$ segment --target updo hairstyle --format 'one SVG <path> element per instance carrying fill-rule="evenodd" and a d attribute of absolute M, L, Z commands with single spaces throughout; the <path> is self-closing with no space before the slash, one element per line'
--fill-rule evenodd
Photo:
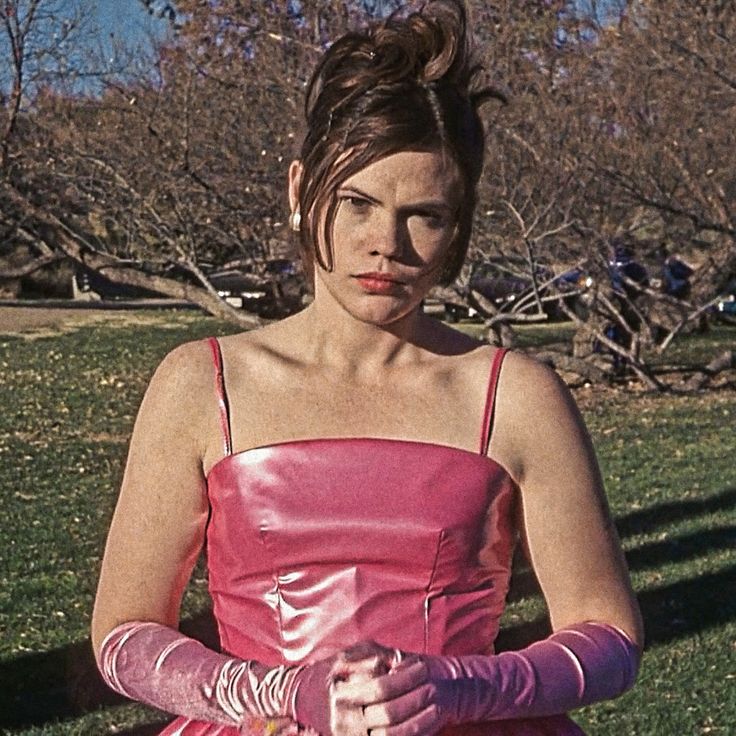
<path fill-rule="evenodd" d="M 298 196 L 302 216 L 301 243 L 303 262 L 311 275 L 314 260 L 328 272 L 332 266 L 332 229 L 338 205 L 336 191 L 344 181 L 368 165 L 399 151 L 437 151 L 449 154 L 460 172 L 463 188 L 458 212 L 457 232 L 437 281 L 447 285 L 457 277 L 467 252 L 476 198 L 476 186 L 482 171 L 484 152 L 484 128 L 477 110 L 482 102 L 492 97 L 504 99 L 497 90 L 479 85 L 481 66 L 475 62 L 468 25 L 468 16 L 464 0 L 433 0 L 405 16 L 399 11 L 364 32 L 350 32 L 335 42 L 323 56 L 308 85 L 305 108 L 307 131 L 300 155 L 302 174 Z M 321 242 L 326 247 L 327 257 L 316 244 Z"/>

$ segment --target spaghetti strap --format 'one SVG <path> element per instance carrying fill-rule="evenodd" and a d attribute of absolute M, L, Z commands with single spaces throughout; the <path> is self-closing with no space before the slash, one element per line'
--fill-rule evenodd
<path fill-rule="evenodd" d="M 486 402 L 481 429 L 480 452 L 481 455 L 486 455 L 489 448 L 493 424 L 495 402 L 498 380 L 504 358 L 508 352 L 508 348 L 498 348 L 495 352 L 491 366 L 487 392 Z"/>
<path fill-rule="evenodd" d="M 226 456 L 232 455 L 232 445 L 229 406 L 225 386 L 222 355 L 219 342 L 216 337 L 210 337 L 208 340 L 212 353 L 215 370 L 215 386 L 219 409 L 224 451 Z"/>

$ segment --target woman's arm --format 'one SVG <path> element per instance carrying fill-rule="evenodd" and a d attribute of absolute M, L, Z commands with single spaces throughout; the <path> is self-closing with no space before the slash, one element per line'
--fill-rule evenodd
<path fill-rule="evenodd" d="M 157 370 L 144 397 L 134 428 L 120 494 L 107 541 L 92 621 L 92 642 L 96 655 L 105 636 L 119 624 L 135 620 L 156 622 L 172 627 L 177 627 L 182 595 L 203 542 L 208 509 L 202 465 L 206 440 L 218 431 L 211 362 L 206 343 L 192 343 L 180 347 L 167 356 Z"/>
<path fill-rule="evenodd" d="M 291 667 L 269 668 L 256 662 L 239 660 L 213 651 L 177 631 L 181 598 L 202 545 L 209 512 L 203 467 L 208 451 L 218 460 L 221 446 L 211 352 L 206 343 L 191 343 L 170 353 L 158 368 L 144 397 L 132 436 L 122 487 L 108 538 L 93 617 L 92 642 L 103 677 L 110 686 L 124 695 L 176 714 L 233 726 L 292 714 L 300 668 Z"/>
<path fill-rule="evenodd" d="M 567 388 L 552 370 L 523 356 L 513 353 L 507 356 L 499 388 L 494 432 L 489 451 L 509 469 L 521 490 L 523 536 L 528 553 L 549 609 L 553 630 L 563 629 L 580 622 L 596 621 L 611 625 L 625 632 L 638 647 L 643 646 L 643 625 L 617 534 L 608 509 L 600 473 L 590 438 L 580 414 Z"/>

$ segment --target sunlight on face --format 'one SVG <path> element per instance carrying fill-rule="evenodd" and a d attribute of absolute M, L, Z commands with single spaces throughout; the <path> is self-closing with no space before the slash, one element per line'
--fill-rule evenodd
<path fill-rule="evenodd" d="M 392 320 L 414 309 L 438 279 L 456 233 L 458 201 L 462 187 L 456 165 L 449 157 L 439 152 L 406 151 L 390 155 L 367 166 L 341 184 L 336 193 L 338 208 L 332 232 L 332 271 L 316 268 L 317 280 L 344 306 L 369 304 L 372 311 Z"/>
<path fill-rule="evenodd" d="M 339 206 L 333 232 L 334 259 L 340 260 L 353 254 L 372 263 L 389 260 L 402 267 L 421 267 L 442 257 L 455 231 L 459 177 L 454 162 L 437 152 L 400 152 L 375 162 L 347 179 L 337 190 Z"/>

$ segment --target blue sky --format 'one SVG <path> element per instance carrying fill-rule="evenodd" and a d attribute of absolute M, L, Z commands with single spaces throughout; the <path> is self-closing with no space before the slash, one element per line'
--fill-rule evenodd
<path fill-rule="evenodd" d="M 127 40 L 144 40 L 151 29 L 162 28 L 163 22 L 154 20 L 150 17 L 141 3 L 137 0 L 95 0 L 87 5 L 96 6 L 96 20 L 104 36 L 114 33 L 117 37 Z"/>
<path fill-rule="evenodd" d="M 167 26 L 165 22 L 150 17 L 142 3 L 137 0 L 55 0 L 41 8 L 58 11 L 59 15 L 48 19 L 43 13 L 35 31 L 40 36 L 32 42 L 42 48 L 54 43 L 65 16 L 73 16 L 80 7 L 89 24 L 81 37 L 83 43 L 74 38 L 65 49 L 66 58 L 70 65 L 81 69 L 85 67 L 87 52 L 96 53 L 102 49 L 109 60 L 113 58 L 111 39 L 129 45 L 147 45 L 152 32 L 165 33 Z M 13 80 L 12 65 L 9 60 L 10 48 L 4 29 L 0 29 L 0 100 L 8 96 Z M 25 91 L 29 96 L 33 94 L 33 80 L 38 69 L 27 69 L 26 79 L 29 85 Z M 94 83 L 87 80 L 74 85 L 79 89 L 94 92 Z M 90 39 L 86 34 L 86 30 L 97 30 L 97 37 Z M 29 4 L 24 3 L 19 6 L 24 14 Z M 49 59 L 44 59 L 41 63 L 45 65 Z"/>
<path fill-rule="evenodd" d="M 166 28 L 166 23 L 160 20 L 152 18 L 141 3 L 137 0 L 87 0 L 82 3 L 85 9 L 90 11 L 92 22 L 99 28 L 102 38 L 107 40 L 112 33 L 117 40 L 135 43 L 139 41 L 144 42 L 150 37 L 151 32 L 164 32 Z"/>
<path fill-rule="evenodd" d="M 75 51 L 67 50 L 72 65 L 78 64 L 80 68 L 85 66 L 84 57 L 88 51 L 95 53 L 100 51 L 113 67 L 118 56 L 114 48 L 119 43 L 129 48 L 140 44 L 144 47 L 148 46 L 151 35 L 164 35 L 168 29 L 167 22 L 150 16 L 141 0 L 55 0 L 48 6 L 72 14 L 76 8 L 81 8 L 92 28 L 97 31 L 97 39 L 86 39 L 81 46 L 77 43 Z M 7 96 L 12 80 L 11 67 L 7 64 L 8 42 L 4 34 L 0 31 L 0 99 Z M 93 93 L 98 89 L 95 82 L 88 78 L 73 84 L 76 89 Z M 624 0 L 597 0 L 596 6 L 604 13 Z M 63 22 L 63 16 L 42 26 L 40 32 L 51 34 L 58 30 L 58 24 Z M 570 0 L 571 4 L 583 12 L 590 11 L 592 0 Z M 395 0 L 369 0 L 374 4 L 394 5 Z M 168 4 L 166 0 L 156 0 L 153 4 L 160 9 Z M 141 62 L 149 56 L 145 52 L 133 55 Z"/>
<path fill-rule="evenodd" d="M 165 25 L 162 21 L 151 18 L 139 0 L 86 0 L 85 5 L 96 7 L 96 19 L 102 33 L 106 38 L 111 32 L 121 39 L 130 40 L 145 39 L 148 33 L 153 29 L 162 29 Z M 604 21 L 613 10 L 619 8 L 621 4 L 620 0 L 598 0 L 596 4 L 589 0 L 572 0 L 572 6 L 584 13 L 591 13 L 591 6 L 598 8 L 599 20 Z"/>

